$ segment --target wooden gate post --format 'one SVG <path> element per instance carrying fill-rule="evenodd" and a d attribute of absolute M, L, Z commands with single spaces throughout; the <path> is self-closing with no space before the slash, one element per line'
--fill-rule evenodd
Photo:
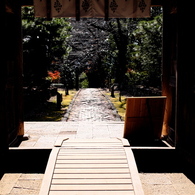
<path fill-rule="evenodd" d="M 24 130 L 23 111 L 23 57 L 22 38 L 22 26 L 21 9 L 21 5 L 18 1 L 18 3 L 15 3 L 14 8 L 15 6 L 15 14 L 17 18 L 16 21 L 16 29 L 17 49 L 16 53 L 17 75 L 17 84 L 16 89 L 17 87 L 17 94 L 16 92 L 18 104 L 17 110 L 18 114 L 17 112 L 18 119 L 17 117 L 18 123 L 18 136 L 23 136 L 24 134 Z"/>
<path fill-rule="evenodd" d="M 155 141 L 155 139 L 159 139 L 161 138 L 162 126 L 164 114 L 164 110 L 166 101 L 166 97 L 164 96 L 149 96 L 147 97 L 133 97 L 127 98 L 127 103 L 125 120 L 124 137 L 124 138 L 129 139 L 130 143 L 137 144 L 142 144 L 149 143 L 149 144 Z"/>
<path fill-rule="evenodd" d="M 1 59 L 0 61 L 2 74 L 0 80 L 1 100 L 0 104 L 2 109 L 0 109 L 1 127 L 0 133 L 0 137 L 4 136 L 2 143 L 9 145 L 16 140 L 18 135 L 22 136 L 24 134 L 23 109 L 23 79 L 22 72 L 23 74 L 22 51 L 22 47 L 21 12 L 21 6 L 19 1 L 10 0 L 8 1 L 3 0 L 0 4 L 0 8 L 1 16 L 0 18 L 2 27 L 1 30 L 2 34 L 0 39 L 1 43 Z"/>
<path fill-rule="evenodd" d="M 173 90 L 176 88 L 171 87 L 171 76 L 174 76 L 175 72 L 174 67 L 174 58 L 173 60 L 174 46 L 175 46 L 173 41 L 174 39 L 174 33 L 175 33 L 173 28 L 171 9 L 170 1 L 163 1 L 163 45 L 162 72 L 162 95 L 167 97 L 165 108 L 165 112 L 163 125 L 163 129 L 162 131 L 163 135 L 168 135 L 169 131 L 169 128 L 172 114 L 175 112 L 171 109 L 175 106 L 171 105 L 176 101 L 173 101 L 174 96 L 175 92 Z"/>
<path fill-rule="evenodd" d="M 5 111 L 6 113 L 5 98 L 5 84 L 6 76 L 5 74 L 1 74 L 0 81 L 0 177 L 2 173 L 3 175 L 5 164 L 6 154 L 8 150 L 8 135 L 6 129 L 6 118 Z M 0 62 L 1 72 L 4 73 L 5 73 L 6 67 L 6 60 L 5 56 L 6 52 L 5 53 L 6 38 L 5 40 L 6 33 L 5 28 L 6 30 L 6 23 L 5 0 L 1 0 L 0 3 L 0 22 L 1 26 L 0 45 L 1 49 L 0 56 Z"/>

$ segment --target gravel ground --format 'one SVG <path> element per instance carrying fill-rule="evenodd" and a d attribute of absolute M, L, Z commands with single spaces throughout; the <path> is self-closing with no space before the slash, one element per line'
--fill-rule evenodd
<path fill-rule="evenodd" d="M 106 98 L 104 94 L 101 91 L 101 89 L 89 88 L 85 89 L 83 89 L 79 90 L 71 105 L 67 115 L 65 116 L 65 120 L 71 122 L 79 122 L 83 121 L 88 122 L 98 122 L 105 121 L 103 122 L 117 121 L 121 121 L 121 119 L 113 105 L 108 98 Z"/>

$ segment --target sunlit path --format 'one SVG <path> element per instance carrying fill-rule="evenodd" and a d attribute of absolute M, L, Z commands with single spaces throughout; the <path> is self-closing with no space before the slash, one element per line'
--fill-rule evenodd
<path fill-rule="evenodd" d="M 108 98 L 107 99 L 103 93 L 101 93 L 101 89 L 92 88 L 88 88 L 86 89 L 81 89 L 78 93 L 75 99 L 72 104 L 71 108 L 69 111 L 69 115 L 67 121 L 72 122 L 70 121 L 80 122 L 78 121 L 94 122 L 94 121 L 98 122 L 103 121 L 107 122 L 112 121 L 121 121 L 120 117 L 117 113 L 116 110 Z"/>

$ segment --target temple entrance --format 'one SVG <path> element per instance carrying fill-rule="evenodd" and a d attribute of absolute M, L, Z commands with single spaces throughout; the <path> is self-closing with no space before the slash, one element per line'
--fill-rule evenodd
<path fill-rule="evenodd" d="M 182 2 L 175 0 L 165 1 L 153 0 L 151 5 L 163 5 L 163 74 L 162 78 L 163 88 L 163 95 L 167 96 L 166 113 L 164 124 L 164 132 L 168 131 L 170 135 L 172 134 L 176 137 L 170 138 L 173 142 L 176 140 L 175 144 L 177 149 L 188 159 L 192 162 L 194 157 L 194 136 L 194 79 L 194 66 L 191 65 L 193 61 L 193 57 L 187 49 L 192 41 L 192 36 L 190 36 L 188 28 L 183 27 L 183 21 L 187 21 L 192 22 L 192 18 L 188 17 L 188 5 Z M 21 6 L 26 5 L 33 5 L 32 0 L 24 1 L 13 1 L 0 1 L 0 17 L 2 28 L 2 35 L 0 39 L 2 49 L 1 56 L 2 72 L 4 73 L 0 79 L 2 93 L 1 94 L 1 111 L 0 115 L 1 125 L 0 148 L 2 160 L 10 144 L 15 139 L 17 135 L 23 136 L 24 132 L 22 110 L 23 112 L 22 91 L 22 76 L 23 71 L 22 60 L 22 47 L 21 24 Z M 77 0 L 77 8 L 75 7 L 74 11 L 77 21 L 84 14 L 88 14 L 88 7 L 85 0 L 79 5 Z M 103 11 L 108 10 L 110 12 L 103 12 L 106 20 L 111 12 L 117 13 L 117 1 L 108 1 L 113 4 Z M 55 12 L 61 14 L 61 6 L 58 0 L 51 3 L 55 3 Z M 49 3 L 46 8 L 47 19 L 53 17 L 54 12 L 49 12 Z M 142 13 L 145 1 L 139 1 L 142 3 L 137 6 Z M 78 12 L 78 7 L 82 6 L 82 12 Z M 47 1 L 39 1 L 44 3 Z"/>
<path fill-rule="evenodd" d="M 120 2 L 119 4 L 112 2 L 111 1 L 109 5 L 107 1 L 101 3 L 99 8 L 97 5 L 91 5 L 88 7 L 86 3 L 88 1 L 83 1 L 83 3 L 79 4 L 76 1 L 76 7 L 70 12 L 75 14 L 75 8 L 76 10 L 76 15 L 73 16 L 76 17 L 76 20 L 79 20 L 80 17 L 92 17 L 93 13 L 97 13 L 96 17 L 102 17 L 102 12 L 105 11 L 104 17 L 107 21 L 108 17 L 124 17 L 124 16 L 119 14 L 123 13 L 119 10 L 124 7 L 128 8 L 128 5 L 131 9 L 133 7 L 132 14 L 133 15 L 129 15 L 124 13 L 126 17 L 145 17 L 149 16 L 150 8 L 150 1 L 141 1 L 133 6 L 129 3 L 130 2 L 124 3 Z M 60 4 L 60 1 L 51 1 L 51 6 L 45 1 L 35 1 L 35 16 L 47 17 L 48 20 L 51 17 L 67 17 L 60 14 L 64 14 L 63 8 L 64 5 L 66 10 L 72 6 L 72 1 L 66 5 Z M 21 20 L 21 16 L 20 5 L 13 4 L 13 5 L 10 4 L 6 6 L 6 13 L 12 17 L 13 10 L 18 17 L 19 18 L 15 17 L 15 21 L 17 18 L 17 23 L 14 24 L 19 24 Z M 120 66 L 123 64 L 127 64 L 123 57 L 124 52 L 119 53 L 122 60 L 118 62 L 120 68 L 116 68 L 116 72 L 118 72 L 118 78 L 116 79 L 120 86 L 122 81 L 121 80 L 121 76 L 119 73 L 125 71 L 124 67 Z M 43 71 L 45 66 L 43 66 L 47 58 L 43 59 L 44 55 L 40 54 L 46 50 L 44 42 L 42 45 L 44 47 L 39 47 L 34 50 L 42 56 L 39 59 L 41 69 L 40 72 Z M 89 78 L 93 78 L 90 65 L 93 61 L 93 59 L 88 59 L 87 64 Z M 18 58 L 17 56 L 17 61 L 21 68 L 19 74 L 29 68 L 24 66 L 24 68 L 22 71 L 22 57 Z M 121 50 L 123 51 L 123 47 L 125 43 L 125 38 L 119 41 L 118 45 L 119 51 Z M 15 134 L 21 135 L 24 133 L 23 126 L 22 128 L 21 124 L 15 129 L 21 129 Z M 21 35 L 19 36 L 15 36 L 16 46 L 21 39 Z M 23 107 L 22 109 L 22 100 L 18 108 L 22 114 Z M 34 64 L 38 63 L 35 60 L 34 63 L 32 57 L 31 64 L 34 69 Z M 30 57 L 25 55 L 24 61 L 25 63 L 27 58 L 29 61 Z M 23 40 L 28 42 L 28 36 Z M 167 129 L 165 126 L 164 131 L 166 135 Z M 80 6 L 80 13 L 77 11 L 79 10 L 78 6 Z M 50 13 L 48 13 L 48 9 L 51 9 Z M 118 26 L 123 25 L 118 22 Z M 20 56 L 22 56 L 21 49 L 20 50 Z M 34 76 L 38 79 L 38 74 Z M 164 91 L 162 95 L 167 95 Z M 13 55 L 18 56 L 18 53 Z M 27 2 L 31 5 L 31 2 Z M 20 33 L 19 29 L 17 33 Z M 20 43 L 20 49 L 21 47 L 21 41 Z M 53 63 L 56 64 L 55 60 Z M 14 32 L 10 30 L 9 32 Z M 14 36 L 13 34 L 9 36 Z M 168 72 L 163 72 L 166 74 Z M 21 83 L 20 81 L 16 83 Z M 22 92 L 22 90 L 18 90 Z M 120 46 L 121 43 L 121 48 Z M 152 82 L 155 83 L 157 82 Z M 22 86 L 17 86 L 20 87 Z"/>

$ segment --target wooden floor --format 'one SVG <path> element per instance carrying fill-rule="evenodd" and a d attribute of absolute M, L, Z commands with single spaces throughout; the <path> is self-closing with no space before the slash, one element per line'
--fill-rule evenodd
<path fill-rule="evenodd" d="M 61 194 L 72 195 L 95 195 L 104 194 L 108 195 L 112 194 L 119 195 L 127 194 L 129 195 L 133 194 L 140 195 L 144 195 L 133 154 L 129 146 L 129 143 L 124 139 L 112 138 L 114 139 L 93 139 L 85 140 L 87 139 L 58 140 L 56 147 L 52 150 L 40 191 L 40 195 L 63 195 Z"/>

